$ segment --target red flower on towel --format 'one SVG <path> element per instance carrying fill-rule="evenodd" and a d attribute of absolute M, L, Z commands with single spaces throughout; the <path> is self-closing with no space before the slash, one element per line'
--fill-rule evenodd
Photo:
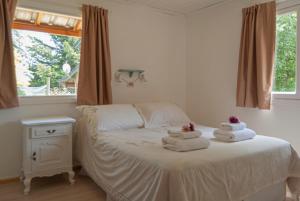
<path fill-rule="evenodd" d="M 193 131 L 195 131 L 195 125 L 191 122 L 185 125 L 183 125 L 182 130 L 186 132 Z"/>
<path fill-rule="evenodd" d="M 234 116 L 230 116 L 229 118 L 229 122 L 234 124 L 235 123 L 240 123 L 240 121 L 238 117 Z"/>

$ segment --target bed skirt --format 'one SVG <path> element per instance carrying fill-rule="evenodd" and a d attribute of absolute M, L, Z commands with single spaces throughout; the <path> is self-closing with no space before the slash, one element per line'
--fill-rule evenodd
<path fill-rule="evenodd" d="M 280 183 L 279 183 L 266 188 L 259 192 L 255 194 L 244 200 L 242 201 L 280 201 L 284 201 L 286 196 L 286 183 L 284 182 Z M 106 201 L 118 201 L 114 199 L 109 195 L 109 194 L 107 194 L 106 199 Z"/>

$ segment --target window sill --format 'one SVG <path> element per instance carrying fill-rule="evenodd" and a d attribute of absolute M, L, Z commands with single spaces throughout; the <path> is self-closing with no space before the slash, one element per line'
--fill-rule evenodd
<path fill-rule="evenodd" d="M 75 104 L 76 102 L 76 95 L 70 95 L 68 96 L 23 96 L 19 97 L 19 101 L 21 106 L 28 105 L 36 105 L 55 104 Z"/>
<path fill-rule="evenodd" d="M 286 92 L 288 93 L 283 93 L 273 92 L 272 95 L 274 99 L 283 100 L 300 100 L 300 98 L 299 94 L 295 93 L 290 92 L 292 93 L 290 93 Z"/>

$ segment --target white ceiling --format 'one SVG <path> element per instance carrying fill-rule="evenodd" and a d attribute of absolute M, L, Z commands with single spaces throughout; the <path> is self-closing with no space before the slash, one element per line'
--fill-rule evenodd
<path fill-rule="evenodd" d="M 113 0 L 121 3 L 130 4 L 138 4 L 143 5 L 162 10 L 167 12 L 176 13 L 180 13 L 185 14 L 197 11 L 198 10 L 218 4 L 226 1 L 228 0 Z"/>

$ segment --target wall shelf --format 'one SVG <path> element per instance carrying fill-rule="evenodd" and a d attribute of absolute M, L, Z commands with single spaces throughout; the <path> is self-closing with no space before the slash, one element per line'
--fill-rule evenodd
<path fill-rule="evenodd" d="M 138 81 L 142 82 L 146 82 L 145 76 L 144 75 L 145 71 L 140 69 L 118 69 L 115 73 L 115 81 L 120 83 L 124 82 L 128 84 L 126 85 L 129 87 L 134 87 L 135 82 Z"/>

